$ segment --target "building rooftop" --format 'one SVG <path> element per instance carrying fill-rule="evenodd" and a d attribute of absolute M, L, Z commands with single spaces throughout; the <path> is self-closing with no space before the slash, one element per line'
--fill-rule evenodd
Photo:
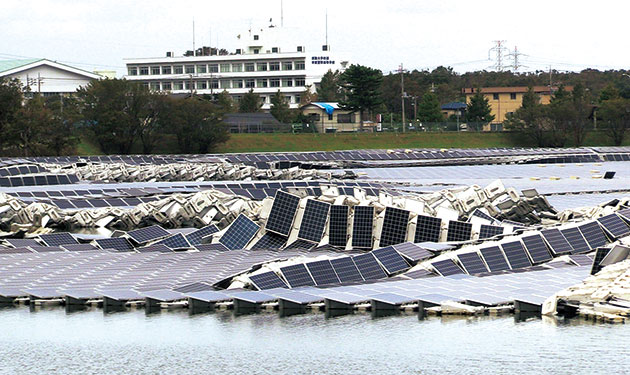
<path fill-rule="evenodd" d="M 512 87 L 484 87 L 480 88 L 481 92 L 485 94 L 504 93 L 524 93 L 528 91 L 528 86 L 514 86 Z M 533 88 L 535 93 L 550 93 L 550 86 L 534 86 Z M 474 94 L 478 88 L 463 88 L 461 93 L 468 94 Z M 572 90 L 573 86 L 564 86 L 565 90 L 570 91 Z M 557 91 L 559 87 L 553 86 L 551 91 Z"/>
<path fill-rule="evenodd" d="M 34 63 L 42 60 L 44 59 L 34 58 L 32 59 L 26 59 L 4 60 L 0 60 L 0 73 L 14 69 Z"/>
<path fill-rule="evenodd" d="M 441 108 L 443 110 L 459 110 L 464 109 L 467 107 L 466 103 L 460 102 L 452 102 L 442 105 Z"/>

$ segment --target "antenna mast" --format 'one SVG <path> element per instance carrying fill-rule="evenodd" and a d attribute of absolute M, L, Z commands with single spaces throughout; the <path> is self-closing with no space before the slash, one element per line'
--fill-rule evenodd
<path fill-rule="evenodd" d="M 193 56 L 196 54 L 195 47 L 195 21 L 193 17 L 192 26 L 192 34 Z"/>
<path fill-rule="evenodd" d="M 325 19 L 325 32 L 326 30 L 325 39 L 325 43 L 328 47 L 328 23 L 327 10 L 326 8 Z"/>
<path fill-rule="evenodd" d="M 281 27 L 283 27 L 283 0 L 281 0 Z"/>

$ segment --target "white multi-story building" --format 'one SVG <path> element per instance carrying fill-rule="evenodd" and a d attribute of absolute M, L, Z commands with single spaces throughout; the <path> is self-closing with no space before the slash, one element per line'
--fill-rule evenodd
<path fill-rule="evenodd" d="M 251 89 L 263 99 L 263 109 L 269 109 L 271 98 L 279 89 L 292 108 L 298 108 L 300 101 L 300 96 L 309 85 L 314 91 L 328 70 L 344 70 L 348 65 L 348 61 L 332 54 L 328 45 L 324 45 L 316 51 L 311 51 L 304 46 L 287 44 L 284 40 L 283 28 L 271 27 L 261 29 L 249 30 L 246 35 L 238 37 L 241 47 L 232 53 L 216 54 L 216 50 L 205 47 L 189 52 L 184 56 L 174 56 L 172 52 L 167 52 L 166 57 L 125 59 L 128 72 L 125 78 L 142 82 L 153 90 L 180 94 L 194 92 L 198 94 L 211 94 L 226 90 L 236 102 Z"/>

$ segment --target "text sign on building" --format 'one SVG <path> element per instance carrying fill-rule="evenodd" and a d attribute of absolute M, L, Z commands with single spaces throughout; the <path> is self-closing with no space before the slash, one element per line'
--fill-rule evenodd
<path fill-rule="evenodd" d="M 335 61 L 330 59 L 328 56 L 312 56 L 312 64 L 335 64 Z"/>

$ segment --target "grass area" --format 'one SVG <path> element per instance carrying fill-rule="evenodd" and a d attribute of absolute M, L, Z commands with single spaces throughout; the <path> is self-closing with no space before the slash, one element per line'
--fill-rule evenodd
<path fill-rule="evenodd" d="M 478 148 L 501 147 L 533 147 L 537 146 L 528 138 L 518 133 L 501 132 L 493 133 L 461 132 L 421 132 L 419 133 L 388 133 L 308 134 L 273 133 L 265 134 L 232 134 L 229 140 L 217 148 L 216 152 L 221 153 L 295 151 L 323 151 L 361 149 L 427 148 Z M 588 132 L 583 146 L 607 146 L 612 145 L 605 132 Z M 91 155 L 102 154 L 97 144 L 84 139 L 78 146 L 78 155 Z M 163 154 L 176 153 L 174 139 L 165 139 L 164 144 L 157 146 L 154 152 Z M 134 147 L 134 153 L 141 153 L 141 147 Z M 630 139 L 623 144 L 630 145 Z M 568 148 L 573 145 L 569 141 Z"/>

